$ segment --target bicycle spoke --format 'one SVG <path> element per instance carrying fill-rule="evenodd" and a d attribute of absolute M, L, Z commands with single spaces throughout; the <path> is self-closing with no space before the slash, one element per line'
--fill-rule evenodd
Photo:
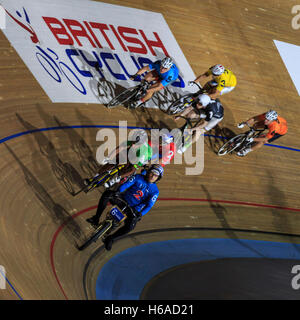
<path fill-rule="evenodd" d="M 139 88 L 133 87 L 135 88 L 130 88 L 126 90 L 114 98 L 108 103 L 107 107 L 110 108 L 120 105 L 121 105 L 128 101 L 138 94 L 139 90 Z"/>

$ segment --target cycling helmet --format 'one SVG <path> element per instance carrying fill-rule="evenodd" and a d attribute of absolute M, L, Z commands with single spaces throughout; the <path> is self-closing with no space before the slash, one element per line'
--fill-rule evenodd
<path fill-rule="evenodd" d="M 168 57 L 165 57 L 161 62 L 161 67 L 169 69 L 170 68 L 173 66 L 173 62 L 172 58 Z"/>
<path fill-rule="evenodd" d="M 156 180 L 159 181 L 161 179 L 164 173 L 164 168 L 159 164 L 153 164 L 153 166 L 152 164 L 148 170 L 148 173 L 152 172 L 157 175 L 160 177 Z"/>
<path fill-rule="evenodd" d="M 148 139 L 148 136 L 146 131 L 142 129 L 137 129 L 139 130 L 135 130 L 132 136 L 131 140 L 136 143 L 141 141 L 141 143 L 145 143 Z"/>
<path fill-rule="evenodd" d="M 224 73 L 225 69 L 223 65 L 220 64 L 213 66 L 211 69 L 213 75 L 215 76 L 219 76 Z"/>
<path fill-rule="evenodd" d="M 205 94 L 200 94 L 198 98 L 199 98 L 199 103 L 204 107 L 206 107 L 211 101 L 210 97 L 209 96 Z"/>
<path fill-rule="evenodd" d="M 277 112 L 273 110 L 269 110 L 271 111 L 266 112 L 265 116 L 266 120 L 272 121 L 277 120 L 278 116 Z"/>
<path fill-rule="evenodd" d="M 162 140 L 162 145 L 170 144 L 173 140 L 175 138 L 170 134 L 164 134 L 161 136 Z"/>

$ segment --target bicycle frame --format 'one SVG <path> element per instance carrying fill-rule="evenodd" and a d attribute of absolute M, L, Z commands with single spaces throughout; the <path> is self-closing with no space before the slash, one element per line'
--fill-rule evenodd
<path fill-rule="evenodd" d="M 234 151 L 236 152 L 241 150 L 247 147 L 253 143 L 248 141 L 249 138 L 255 138 L 260 136 L 260 134 L 266 129 L 257 129 L 253 127 L 249 126 L 246 122 L 246 124 L 250 129 L 250 130 L 244 133 L 236 135 L 223 144 L 220 148 L 218 152 L 218 155 L 222 156 L 233 152 Z M 227 148 L 229 147 L 230 149 Z"/>
<path fill-rule="evenodd" d="M 133 213 L 132 209 L 125 200 L 120 197 L 117 197 L 119 201 L 123 202 L 124 206 L 125 207 L 121 207 L 118 203 L 118 205 L 114 205 L 108 212 L 105 219 L 93 232 L 89 237 L 81 246 L 77 246 L 78 250 L 82 250 L 89 246 L 92 242 L 96 242 L 101 236 L 103 238 L 115 229 L 119 227 L 123 221 L 127 218 L 127 213 L 126 215 L 125 211 L 130 210 L 133 215 Z M 110 197 L 111 200 L 114 197 Z"/>
<path fill-rule="evenodd" d="M 75 193 L 73 193 L 73 196 L 75 196 L 79 194 L 80 192 L 85 191 L 86 193 L 94 189 L 96 186 L 105 184 L 107 182 L 111 179 L 112 175 L 113 176 L 121 170 L 127 165 L 125 164 L 121 164 L 123 165 L 117 165 L 113 170 L 108 173 L 104 173 L 104 174 L 100 176 L 100 175 L 95 178 L 90 179 L 92 180 L 90 184 L 87 186 L 86 186 Z"/>

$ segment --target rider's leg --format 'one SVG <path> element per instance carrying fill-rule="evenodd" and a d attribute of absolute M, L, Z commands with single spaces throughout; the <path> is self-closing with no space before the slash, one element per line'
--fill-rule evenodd
<path fill-rule="evenodd" d="M 139 220 L 137 217 L 129 216 L 128 214 L 127 218 L 124 223 L 124 226 L 119 229 L 113 234 L 110 235 L 106 237 L 104 241 L 106 250 L 111 250 L 114 239 L 115 239 L 124 235 L 130 232 L 134 229 L 136 225 Z"/>
<path fill-rule="evenodd" d="M 160 84 L 162 83 L 156 83 L 150 87 L 147 91 L 146 95 L 141 99 L 142 102 L 146 102 L 151 99 L 154 93 L 161 90 L 163 87 L 164 86 Z"/>
<path fill-rule="evenodd" d="M 212 88 L 217 86 L 217 83 L 214 81 L 212 80 L 208 82 L 204 85 L 203 90 L 204 91 L 209 92 Z"/>
<path fill-rule="evenodd" d="M 223 95 L 232 91 L 235 87 L 224 87 L 222 91 L 221 90 L 220 95 Z"/>
<path fill-rule="evenodd" d="M 238 155 L 240 155 L 244 156 L 248 153 L 252 151 L 254 151 L 261 148 L 265 143 L 266 142 L 256 142 L 249 147 L 243 150 L 240 151 L 242 152 L 238 152 Z M 268 143 L 273 142 L 283 136 L 279 134 L 275 134 L 274 137 L 268 140 Z"/>
<path fill-rule="evenodd" d="M 108 190 L 106 190 L 102 195 L 99 201 L 96 213 L 95 215 L 88 219 L 86 220 L 90 223 L 94 225 L 97 225 L 99 222 L 99 220 L 110 199 L 114 193 L 114 191 Z"/>
<path fill-rule="evenodd" d="M 155 71 L 157 70 L 153 70 L 149 72 L 148 72 L 144 78 L 145 80 L 149 82 L 153 81 L 157 81 L 159 78 L 159 76 L 157 72 Z"/>

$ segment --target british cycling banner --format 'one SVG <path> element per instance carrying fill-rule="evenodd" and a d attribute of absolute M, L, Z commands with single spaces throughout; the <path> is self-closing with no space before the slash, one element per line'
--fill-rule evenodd
<path fill-rule="evenodd" d="M 54 102 L 93 103 L 106 103 L 121 90 L 139 84 L 138 80 L 129 80 L 130 75 L 134 74 L 142 67 L 163 58 L 167 55 L 173 58 L 180 71 L 179 79 L 156 95 L 157 102 L 154 98 L 147 105 L 153 107 L 160 103 L 165 103 L 182 93 L 185 89 L 187 81 L 192 80 L 196 77 L 162 15 L 158 13 L 120 6 L 85 0 L 0 0 L 6 12 L 6 28 L 2 30 L 53 103 Z"/>

